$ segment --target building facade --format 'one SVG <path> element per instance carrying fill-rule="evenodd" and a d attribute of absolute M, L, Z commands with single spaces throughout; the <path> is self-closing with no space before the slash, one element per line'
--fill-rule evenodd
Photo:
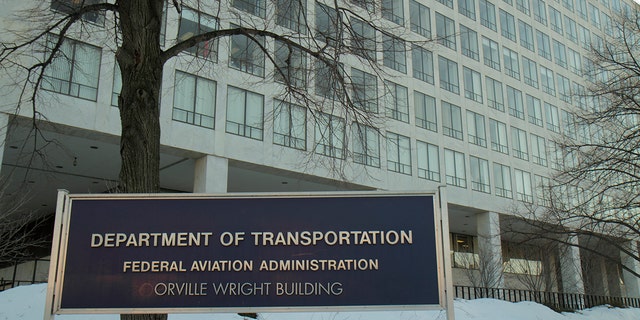
<path fill-rule="evenodd" d="M 572 121 L 571 110 L 586 102 L 574 95 L 587 85 L 582 74 L 592 45 L 614 35 L 615 14 L 638 9 L 636 4 L 619 0 L 384 0 L 380 3 L 356 1 L 338 3 L 357 12 L 366 11 L 391 31 L 377 30 L 354 14 L 342 13 L 349 18 L 351 29 L 342 41 L 355 41 L 363 51 L 354 53 L 381 66 L 377 75 L 359 59 L 345 58 L 342 67 L 351 84 L 349 89 L 361 107 L 380 115 L 366 126 L 353 122 L 338 111 L 317 112 L 280 96 L 284 79 L 324 100 L 334 99 L 335 88 L 311 58 L 273 39 L 238 36 L 202 43 L 165 64 L 160 110 L 162 131 L 161 186 L 166 192 L 299 192 L 352 190 L 431 191 L 446 185 L 455 284 L 640 297 L 639 280 L 615 264 L 572 246 L 524 245 L 504 230 L 518 223 L 514 217 L 522 207 L 545 206 L 549 200 L 543 190 L 566 157 L 553 141 L 562 134 L 585 140 L 590 133 Z M 68 189 L 71 193 L 108 192 L 118 184 L 120 122 L 117 103 L 121 83 L 114 53 L 115 45 L 95 35 L 109 30 L 109 14 L 85 15 L 86 29 L 63 43 L 64 58 L 57 58 L 47 70 L 35 102 L 43 136 L 35 139 L 31 126 L 33 112 L 29 104 L 15 110 L 21 89 L 10 74 L 1 76 L 4 101 L 0 110 L 0 138 L 3 147 L 1 176 L 12 185 L 7 192 L 29 192 L 33 209 L 51 213 L 55 209 L 56 189 Z M 329 44 L 335 35 L 333 2 L 286 0 L 233 0 L 229 1 L 186 1 L 180 12 L 171 6 L 164 9 L 162 40 L 165 48 L 199 33 L 248 23 L 303 36 L 313 33 Z M 73 8 L 73 0 L 53 0 L 40 5 L 40 11 L 55 18 Z M 7 28 L 19 28 L 7 18 L 28 4 L 12 1 L 2 13 Z M 613 258 L 638 272 L 640 267 L 618 251 Z M 47 40 L 33 57 L 43 56 L 53 42 Z M 289 73 L 276 72 L 274 65 L 282 65 Z"/>

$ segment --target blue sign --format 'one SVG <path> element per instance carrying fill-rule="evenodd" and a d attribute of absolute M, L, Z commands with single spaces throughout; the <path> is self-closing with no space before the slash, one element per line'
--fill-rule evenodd
<path fill-rule="evenodd" d="M 60 310 L 89 309 L 107 310 L 156 309 L 234 309 L 309 307 L 403 306 L 414 307 L 440 305 L 438 282 L 438 257 L 433 195 L 420 194 L 398 195 L 365 194 L 352 196 L 324 195 L 320 196 L 170 197 L 70 197 L 66 243 L 61 251 L 64 260 L 59 305 Z"/>

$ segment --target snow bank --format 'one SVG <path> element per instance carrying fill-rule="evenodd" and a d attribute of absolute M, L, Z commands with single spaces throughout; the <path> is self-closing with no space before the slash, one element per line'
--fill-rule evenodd
<path fill-rule="evenodd" d="M 545 306 L 531 302 L 512 303 L 493 299 L 480 299 L 476 300 L 455 300 L 455 307 L 456 320 L 640 320 L 640 309 L 624 309 L 602 306 L 574 313 L 557 313 Z M 0 320 L 43 320 L 46 289 L 46 284 L 33 285 L 17 287 L 0 293 Z M 277 313 L 261 314 L 260 318 L 264 320 L 446 320 L 445 312 L 433 311 L 401 311 L 396 312 L 333 312 L 311 313 Z M 168 320 L 243 320 L 237 314 L 184 314 L 182 315 L 170 315 Z M 119 320 L 119 315 L 62 315 L 54 317 L 57 320 Z"/>

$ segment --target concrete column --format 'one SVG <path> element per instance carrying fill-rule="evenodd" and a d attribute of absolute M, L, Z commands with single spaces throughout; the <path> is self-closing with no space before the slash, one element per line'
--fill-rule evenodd
<path fill-rule="evenodd" d="M 196 159 L 194 174 L 194 184 L 193 193 L 227 193 L 228 165 L 228 159 L 209 155 Z"/>
<path fill-rule="evenodd" d="M 627 296 L 630 297 L 640 297 L 640 278 L 634 275 L 630 272 L 623 268 L 622 274 Z M 639 274 L 640 274 L 640 262 L 639 262 L 631 256 L 625 253 L 621 253 L 621 261 L 624 266 L 630 269 Z M 638 249 L 638 243 L 635 241 L 631 241 L 627 244 L 629 245 L 629 250 L 633 256 L 638 257 L 639 252 Z"/>
<path fill-rule="evenodd" d="M 1 169 L 1 164 L 3 163 L 3 159 L 4 151 L 7 146 L 6 144 L 6 140 L 8 132 L 9 122 L 9 115 L 5 113 L 0 112 L 0 171 Z"/>
<path fill-rule="evenodd" d="M 504 287 L 503 266 L 501 242 L 500 217 L 498 213 L 492 212 L 485 212 L 477 215 L 477 223 L 478 245 L 480 260 L 480 270 L 483 279 L 487 279 L 485 285 L 489 287 Z"/>
<path fill-rule="evenodd" d="M 585 293 L 584 282 L 581 264 L 580 250 L 578 246 L 578 236 L 572 235 L 567 238 L 567 244 L 561 244 L 559 248 L 560 269 L 562 280 L 562 288 L 565 293 L 576 293 L 583 294 Z"/>

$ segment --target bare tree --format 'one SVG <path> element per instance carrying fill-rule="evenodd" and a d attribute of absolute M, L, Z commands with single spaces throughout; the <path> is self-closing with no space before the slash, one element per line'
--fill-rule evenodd
<path fill-rule="evenodd" d="M 520 211 L 522 217 L 528 228 L 519 230 L 520 234 L 531 240 L 553 241 L 578 248 L 586 254 L 594 254 L 619 266 L 639 278 L 637 269 L 621 262 L 620 254 L 626 255 L 636 262 L 640 261 L 638 242 L 640 238 L 640 138 L 640 69 L 639 52 L 640 13 L 628 11 L 619 15 L 607 26 L 603 37 L 597 36 L 592 42 L 590 54 L 583 58 L 585 85 L 574 83 L 571 100 L 576 107 L 563 114 L 563 132 L 553 141 L 550 155 L 555 174 L 550 179 L 539 186 L 539 205 L 523 206 Z M 568 234 L 580 241 L 568 241 Z"/>
<path fill-rule="evenodd" d="M 35 128 L 46 115 L 40 108 L 39 89 L 51 85 L 52 70 L 60 59 L 69 59 L 68 47 L 77 38 L 115 51 L 123 87 L 117 98 L 122 127 L 120 149 L 122 163 L 117 190 L 121 192 L 149 193 L 159 191 L 160 124 L 159 107 L 164 65 L 172 59 L 190 59 L 205 72 L 210 69 L 207 60 L 216 59 L 218 45 L 227 39 L 234 50 L 229 64 L 251 74 L 257 73 L 266 78 L 265 65 L 273 65 L 273 79 L 282 84 L 279 99 L 307 107 L 311 116 L 319 121 L 338 121 L 359 123 L 355 130 L 362 136 L 364 126 L 379 129 L 377 99 L 383 95 L 395 97 L 396 93 L 380 78 L 384 74 L 383 65 L 406 74 L 406 51 L 429 41 L 427 37 L 409 36 L 403 20 L 395 15 L 393 8 L 381 7 L 379 2 L 363 1 L 316 3 L 314 10 L 308 10 L 306 1 L 292 0 L 209 2 L 194 0 L 122 0 L 108 1 L 88 0 L 80 1 L 54 0 L 50 2 L 34 2 L 35 7 L 22 13 L 23 22 L 15 33 L 6 32 L 0 53 L 0 67 L 14 75 L 20 97 L 18 108 L 29 107 Z M 182 28 L 175 37 L 164 34 L 165 16 L 172 16 Z M 344 158 L 344 151 L 329 148 L 321 153 L 334 158 Z M 365 74 L 356 75 L 346 69 L 346 65 L 358 65 Z M 191 29 L 186 30 L 186 13 L 197 16 Z M 344 139 L 344 129 L 340 135 L 334 132 L 326 133 L 326 139 Z M 385 53 L 383 61 L 379 61 L 380 35 Z M 315 26 L 308 23 L 307 12 L 314 12 Z M 262 62 L 256 64 L 246 60 L 258 56 Z M 312 77 L 316 86 L 310 90 L 308 84 Z M 153 318 L 147 315 L 126 318 Z M 371 81 L 359 81 L 364 77 L 372 77 Z M 384 93 L 373 89 L 384 86 Z M 166 46 L 159 40 L 166 37 Z M 269 43 L 275 43 L 275 51 Z"/>
<path fill-rule="evenodd" d="M 50 233 L 46 231 L 48 218 L 25 209 L 24 205 L 29 199 L 28 194 L 6 194 L 7 185 L 3 183 L 0 192 L 0 240 L 0 266 L 4 266 L 22 262 L 34 257 L 34 253 L 50 247 Z"/>
<path fill-rule="evenodd" d="M 476 287 L 476 297 L 483 297 L 482 288 L 499 288 L 503 278 L 503 267 L 500 261 L 484 250 L 479 248 L 477 253 L 461 253 L 455 252 L 456 256 L 456 261 L 460 264 L 456 267 L 461 267 L 464 271 L 465 274 L 473 286 Z"/>

